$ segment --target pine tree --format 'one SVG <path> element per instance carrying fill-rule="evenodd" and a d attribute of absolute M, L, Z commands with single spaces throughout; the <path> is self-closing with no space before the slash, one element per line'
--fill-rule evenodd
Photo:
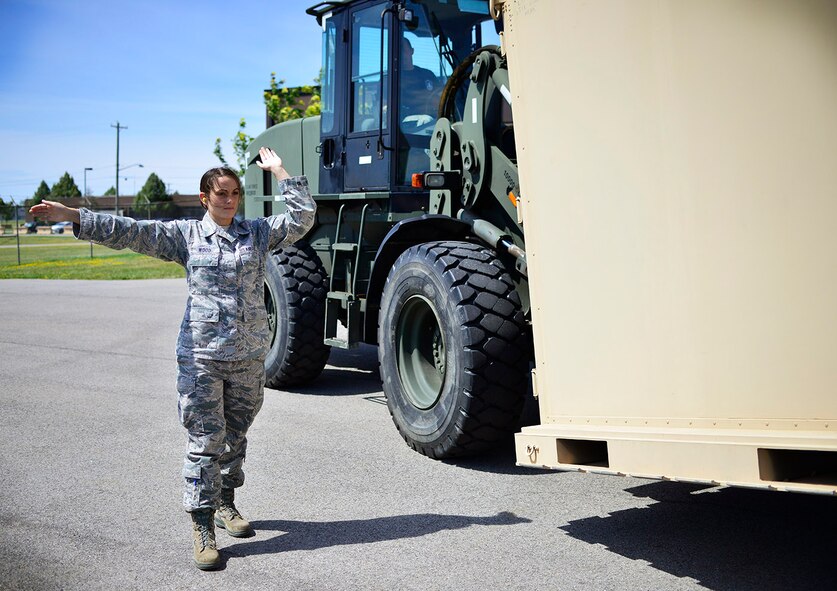
<path fill-rule="evenodd" d="M 55 199 L 62 198 L 77 197 L 81 197 L 81 192 L 77 186 L 72 176 L 66 171 L 56 184 L 54 184 L 50 192 L 50 196 Z"/>
<path fill-rule="evenodd" d="M 137 195 L 134 200 L 134 208 L 142 211 L 142 208 L 149 208 L 149 213 L 153 213 L 157 217 L 174 217 L 177 213 L 177 207 L 166 190 L 166 185 L 155 173 L 151 173 L 146 182 Z"/>
<path fill-rule="evenodd" d="M 167 201 L 170 201 L 170 197 L 167 193 L 165 184 L 155 173 L 151 173 L 144 185 L 136 196 L 135 203 L 145 203 L 146 200 L 151 203 Z"/>
<path fill-rule="evenodd" d="M 31 199 L 26 202 L 30 206 L 35 205 L 41 203 L 45 199 L 50 197 L 50 191 L 49 187 L 46 182 L 42 180 L 36 191 Z"/>

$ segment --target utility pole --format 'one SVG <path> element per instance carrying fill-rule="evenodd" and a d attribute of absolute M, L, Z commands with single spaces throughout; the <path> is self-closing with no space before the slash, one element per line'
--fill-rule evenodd
<path fill-rule="evenodd" d="M 111 128 L 112 127 L 116 128 L 117 133 L 116 152 L 116 167 L 115 196 L 115 215 L 119 214 L 118 200 L 119 198 L 119 144 L 120 130 L 128 128 L 125 126 L 120 126 L 119 121 L 117 121 L 116 125 L 111 124 Z"/>

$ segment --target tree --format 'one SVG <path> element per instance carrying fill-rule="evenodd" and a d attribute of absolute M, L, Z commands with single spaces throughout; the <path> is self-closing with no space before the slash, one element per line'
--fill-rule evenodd
<path fill-rule="evenodd" d="M 144 185 L 135 197 L 133 205 L 135 209 L 148 208 L 149 212 L 153 209 L 154 213 L 157 217 L 174 217 L 177 212 L 177 207 L 166 190 L 166 185 L 155 173 L 151 173 Z"/>
<path fill-rule="evenodd" d="M 114 186 L 112 186 L 106 191 L 105 191 L 103 195 L 106 196 L 112 196 L 116 195 L 116 191 Z"/>
<path fill-rule="evenodd" d="M 50 191 L 49 187 L 43 179 L 31 199 L 27 201 L 27 205 L 32 206 L 40 203 L 46 198 L 50 197 Z"/>
<path fill-rule="evenodd" d="M 277 84 L 275 71 L 271 73 L 270 88 L 264 92 L 264 101 L 267 108 L 268 115 L 274 124 L 286 121 L 320 114 L 319 76 L 314 80 L 317 86 L 306 86 L 287 88 L 283 86 L 285 81 L 280 79 Z M 310 97 L 310 99 L 307 106 L 302 97 Z"/>
<path fill-rule="evenodd" d="M 152 203 L 170 200 L 170 198 L 166 191 L 165 183 L 154 173 L 151 173 L 144 185 L 138 193 L 136 199 L 144 202 L 145 199 Z"/>
<path fill-rule="evenodd" d="M 66 171 L 56 184 L 54 184 L 50 192 L 50 196 L 57 199 L 57 198 L 80 197 L 81 193 L 72 176 Z"/>
<path fill-rule="evenodd" d="M 264 101 L 269 118 L 273 124 L 299 118 L 320 115 L 320 89 L 319 85 L 321 74 L 314 80 L 317 86 L 307 86 L 288 88 L 284 87 L 284 79 L 277 82 L 275 72 L 271 72 L 270 89 L 264 91 Z M 233 149 L 236 159 L 237 168 L 230 166 L 223 154 L 221 146 L 221 137 L 216 138 L 213 153 L 223 165 L 231 167 L 240 177 L 244 176 L 248 164 L 246 160 L 246 152 L 247 148 L 254 138 L 245 133 L 246 120 L 242 117 L 239 122 L 239 130 L 232 139 Z M 310 96 L 307 106 L 303 99 Z"/>
<path fill-rule="evenodd" d="M 12 199 L 7 203 L 0 197 L 0 219 L 5 220 L 12 219 L 14 216 L 14 207 Z"/>
<path fill-rule="evenodd" d="M 243 132 L 246 126 L 246 120 L 241 118 L 239 124 L 239 130 L 232 139 L 234 153 L 236 157 L 237 168 L 232 167 L 223 156 L 220 137 L 216 138 L 215 145 L 213 152 L 222 164 L 231 168 L 242 178 L 245 174 L 247 166 L 246 157 L 246 148 L 254 138 Z"/>

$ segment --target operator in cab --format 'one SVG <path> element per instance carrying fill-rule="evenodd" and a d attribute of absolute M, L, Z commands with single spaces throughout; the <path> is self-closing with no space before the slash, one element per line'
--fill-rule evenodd
<path fill-rule="evenodd" d="M 406 37 L 401 38 L 400 106 L 402 130 L 407 133 L 434 122 L 437 116 L 439 95 L 441 91 L 441 85 L 438 78 L 431 70 L 413 64 L 414 48 Z"/>

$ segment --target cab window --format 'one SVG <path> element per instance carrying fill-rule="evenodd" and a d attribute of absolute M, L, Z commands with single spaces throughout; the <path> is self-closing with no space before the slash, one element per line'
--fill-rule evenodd
<path fill-rule="evenodd" d="M 389 35 L 388 18 L 383 31 L 383 60 L 381 54 L 381 15 L 384 5 L 377 5 L 354 13 L 352 20 L 352 34 L 354 39 L 351 64 L 351 81 L 352 113 L 350 131 L 355 132 L 377 131 L 380 126 L 381 111 L 387 112 L 386 78 L 387 74 Z M 384 128 L 386 128 L 386 118 L 384 118 Z"/>

